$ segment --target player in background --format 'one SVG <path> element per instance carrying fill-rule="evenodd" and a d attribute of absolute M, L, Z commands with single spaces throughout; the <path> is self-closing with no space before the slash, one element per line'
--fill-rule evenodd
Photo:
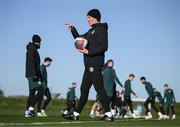
<path fill-rule="evenodd" d="M 164 118 L 163 114 L 160 112 L 159 111 L 156 106 L 155 103 L 155 97 L 153 93 L 154 93 L 153 87 L 151 83 L 145 80 L 147 79 L 145 77 L 141 77 L 140 80 L 142 84 L 143 85 L 144 85 L 147 92 L 149 96 L 146 100 L 144 104 L 146 111 L 147 112 L 145 112 L 147 116 L 146 117 L 145 119 L 152 119 L 152 115 L 148 106 L 150 103 L 151 105 L 151 106 L 155 111 L 158 115 L 159 116 L 158 120 L 160 120 Z"/>
<path fill-rule="evenodd" d="M 170 85 L 166 84 L 164 86 L 164 100 L 166 104 L 167 108 L 167 112 L 166 113 L 167 117 L 165 118 L 169 119 L 169 109 L 171 108 L 172 113 L 173 115 L 171 119 L 176 119 L 175 110 L 174 109 L 174 105 L 176 102 L 173 90 L 169 88 L 169 86 Z"/>
<path fill-rule="evenodd" d="M 46 99 L 43 104 L 42 106 L 42 102 L 38 102 L 37 107 L 37 112 L 38 110 L 37 116 L 42 117 L 47 117 L 47 115 L 45 111 L 45 110 L 47 106 L 50 102 L 52 99 L 50 91 L 48 85 L 48 77 L 47 70 L 46 68 L 50 66 L 52 62 L 52 59 L 49 57 L 47 57 L 44 59 L 44 63 L 40 66 L 41 73 L 43 80 L 42 84 L 43 86 L 43 92 L 44 90 L 43 94 L 43 98 L 45 95 Z"/>
<path fill-rule="evenodd" d="M 109 98 L 109 100 L 111 103 L 111 109 L 112 109 L 111 111 L 113 116 L 117 115 L 116 114 L 115 108 L 116 92 L 116 82 L 122 87 L 123 87 L 122 83 L 120 81 L 117 76 L 114 67 L 113 69 L 114 65 L 114 61 L 110 59 L 110 60 L 107 61 L 104 66 L 103 71 L 103 76 L 104 88 Z"/>
<path fill-rule="evenodd" d="M 135 117 L 136 119 L 136 115 L 134 114 L 133 107 L 133 103 L 131 97 L 131 93 L 136 97 L 137 97 L 136 93 L 132 90 L 131 86 L 131 82 L 134 80 L 135 76 L 134 74 L 130 74 L 128 78 L 125 82 L 124 87 L 125 88 L 124 95 L 124 104 L 125 106 L 130 108 L 131 113 L 134 119 Z"/>
<path fill-rule="evenodd" d="M 155 89 L 157 88 L 154 88 L 154 93 L 153 93 L 155 98 L 156 98 L 156 96 L 159 101 L 159 107 L 160 111 L 164 116 L 164 118 L 166 118 L 164 108 L 164 100 L 160 92 Z"/>

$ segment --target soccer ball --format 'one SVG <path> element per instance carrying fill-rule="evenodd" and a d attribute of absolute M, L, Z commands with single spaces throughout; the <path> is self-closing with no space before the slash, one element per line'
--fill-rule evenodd
<path fill-rule="evenodd" d="M 75 47 L 78 49 L 82 49 L 86 47 L 88 43 L 88 42 L 85 38 L 81 37 L 77 37 L 75 40 Z"/>

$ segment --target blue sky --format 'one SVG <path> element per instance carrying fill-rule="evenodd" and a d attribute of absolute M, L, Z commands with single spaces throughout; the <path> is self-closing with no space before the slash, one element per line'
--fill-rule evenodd
<path fill-rule="evenodd" d="M 21 0 L 0 0 L 0 75 L 0 88 L 4 90 L 6 95 L 28 95 L 28 85 L 25 76 L 25 62 L 26 44 L 30 41 L 33 34 L 39 34 L 42 39 L 42 45 L 39 51 L 42 62 L 45 56 L 49 56 L 53 58 L 53 65 L 48 69 L 49 77 L 49 86 L 53 92 L 60 92 L 65 97 L 67 89 L 73 81 L 78 82 L 77 95 L 79 97 L 79 88 L 81 81 L 84 67 L 83 64 L 82 55 L 77 52 L 74 47 L 74 42 L 70 33 L 64 26 L 65 23 L 73 23 L 77 28 L 80 33 L 86 32 L 90 27 L 87 22 L 86 17 L 87 11 L 93 8 L 97 8 L 101 11 L 102 17 L 102 22 L 107 22 L 109 26 L 109 48 L 106 54 L 106 59 L 114 59 L 116 72 L 120 80 L 124 83 L 130 73 L 134 73 L 136 77 L 132 87 L 139 96 L 139 98 L 143 98 L 148 97 L 144 87 L 140 84 L 139 79 L 143 74 L 159 91 L 163 92 L 163 84 L 168 83 L 174 91 L 178 101 L 180 101 L 179 85 L 180 85 L 180 0 L 95 0 Z M 95 99 L 95 92 L 92 87 L 89 97 L 91 99 Z M 121 90 L 119 86 L 117 90 Z"/>

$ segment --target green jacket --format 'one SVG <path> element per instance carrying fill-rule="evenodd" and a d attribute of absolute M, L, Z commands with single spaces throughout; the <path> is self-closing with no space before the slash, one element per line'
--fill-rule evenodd
<path fill-rule="evenodd" d="M 103 76 L 104 88 L 106 92 L 109 97 L 112 97 L 114 92 L 114 88 L 116 85 L 116 81 L 122 88 L 123 86 L 119 80 L 114 69 L 109 67 L 105 67 L 103 70 Z"/>
<path fill-rule="evenodd" d="M 132 92 L 133 95 L 136 95 L 134 91 L 132 91 L 131 86 L 131 82 L 128 78 L 128 80 L 126 80 L 124 87 L 125 87 L 124 96 L 125 97 L 130 97 Z"/>
<path fill-rule="evenodd" d="M 173 90 L 171 89 L 167 89 L 169 90 L 165 90 L 164 93 L 164 100 L 166 103 L 166 104 L 170 105 L 176 102 Z"/>
<path fill-rule="evenodd" d="M 154 97 L 157 97 L 159 101 L 160 104 L 162 105 L 164 102 L 163 98 L 160 92 L 158 91 L 156 91 L 153 93 Z"/>
<path fill-rule="evenodd" d="M 67 99 L 66 97 L 67 102 L 71 101 L 75 101 L 76 97 L 75 92 L 75 88 L 71 88 L 70 91 L 67 92 Z"/>
<path fill-rule="evenodd" d="M 145 88 L 150 98 L 151 97 L 153 96 L 153 90 L 154 92 L 152 84 L 149 82 L 145 82 L 144 85 L 145 83 Z"/>
<path fill-rule="evenodd" d="M 44 89 L 48 88 L 48 87 L 47 83 L 48 85 L 47 77 L 47 72 L 46 67 L 42 64 L 40 67 L 41 73 L 43 80 L 42 84 Z"/>

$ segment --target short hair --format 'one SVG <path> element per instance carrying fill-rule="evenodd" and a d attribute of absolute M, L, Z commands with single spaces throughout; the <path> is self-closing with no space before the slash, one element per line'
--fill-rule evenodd
<path fill-rule="evenodd" d="M 145 80 L 146 82 L 146 77 L 143 76 L 139 79 L 141 80 Z"/>
<path fill-rule="evenodd" d="M 52 62 L 52 59 L 49 57 L 45 57 L 44 62 L 48 62 L 46 61 Z"/>
<path fill-rule="evenodd" d="M 164 87 L 168 87 L 168 84 L 165 84 Z"/>
<path fill-rule="evenodd" d="M 133 77 L 134 79 L 135 75 L 134 74 L 130 74 L 129 77 Z"/>

